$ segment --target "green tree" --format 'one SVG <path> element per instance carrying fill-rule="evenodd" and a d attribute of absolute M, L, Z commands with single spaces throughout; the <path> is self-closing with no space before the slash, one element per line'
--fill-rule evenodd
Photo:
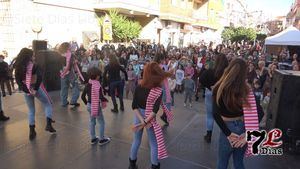
<path fill-rule="evenodd" d="M 234 28 L 232 27 L 227 27 L 229 28 L 225 28 L 222 32 L 221 37 L 224 38 L 222 39 L 226 41 L 231 40 L 232 36 L 233 38 L 234 32 Z"/>
<path fill-rule="evenodd" d="M 117 42 L 127 42 L 138 37 L 142 29 L 141 25 L 137 22 L 129 19 L 123 15 L 119 14 L 119 12 L 115 10 L 110 10 L 108 13 L 109 16 L 112 22 L 112 28 L 113 36 L 113 40 Z M 99 21 L 100 26 L 102 26 L 103 22 L 105 16 L 103 16 L 98 19 Z"/>
<path fill-rule="evenodd" d="M 254 41 L 256 39 L 257 35 L 256 31 L 252 28 L 248 28 L 247 30 L 246 28 L 246 39 L 250 41 Z"/>
<path fill-rule="evenodd" d="M 257 36 L 257 40 L 263 41 L 264 40 L 268 37 L 267 36 L 266 34 L 258 33 Z"/>
<path fill-rule="evenodd" d="M 254 41 L 255 40 L 257 35 L 256 36 L 256 31 L 254 29 L 250 28 L 238 27 L 239 28 L 228 27 L 230 28 L 225 28 L 222 33 L 222 36 L 223 40 L 227 41 L 230 40 L 234 42 L 239 42 L 243 40 L 252 41 Z"/>

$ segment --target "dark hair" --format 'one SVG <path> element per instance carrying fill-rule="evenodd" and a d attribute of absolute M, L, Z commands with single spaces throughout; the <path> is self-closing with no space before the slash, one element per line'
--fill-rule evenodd
<path fill-rule="evenodd" d="M 131 70 L 129 68 L 129 66 L 131 66 L 133 71 L 133 65 L 130 63 L 129 65 L 128 63 L 127 70 Z"/>
<path fill-rule="evenodd" d="M 216 84 L 213 89 L 213 93 L 215 97 L 217 105 L 220 105 L 220 101 L 221 99 L 224 103 L 224 104 L 229 111 L 235 112 L 242 111 L 242 107 L 243 101 L 247 101 L 247 96 L 249 92 L 249 88 L 246 82 L 247 70 L 247 63 L 242 59 L 234 59 L 234 60 L 230 62 L 229 66 L 226 68 L 224 73 L 220 79 Z"/>
<path fill-rule="evenodd" d="M 14 65 L 15 71 L 15 75 L 16 79 L 23 80 L 24 75 L 26 74 L 27 65 L 31 60 L 32 62 L 33 52 L 32 50 L 27 48 L 23 48 L 19 53 L 16 58 Z"/>
<path fill-rule="evenodd" d="M 257 79 L 253 81 L 253 85 L 257 85 L 261 86 L 261 82 Z"/>
<path fill-rule="evenodd" d="M 153 61 L 158 63 L 159 65 L 165 58 L 166 57 L 162 54 L 156 54 L 153 60 Z"/>
<path fill-rule="evenodd" d="M 226 56 L 227 55 L 220 53 L 222 54 L 217 54 L 215 58 L 216 58 L 214 66 L 213 65 L 214 74 L 217 80 L 219 80 L 223 74 L 225 69 L 228 65 L 228 60 Z"/>
<path fill-rule="evenodd" d="M 109 56 L 109 65 L 113 67 L 121 66 L 120 65 L 120 64 L 115 54 L 113 53 L 112 52 Z"/>
<path fill-rule="evenodd" d="M 167 72 L 163 71 L 157 62 L 153 62 L 146 64 L 146 65 L 143 72 L 143 78 L 141 82 L 141 86 L 149 89 L 157 87 L 160 87 L 163 80 L 167 78 L 172 76 L 172 74 Z"/>
<path fill-rule="evenodd" d="M 0 53 L 0 58 L 6 59 L 5 58 L 5 56 L 1 54 Z"/>
<path fill-rule="evenodd" d="M 97 67 L 93 67 L 89 69 L 88 72 L 89 79 L 95 80 L 97 77 L 98 75 L 100 77 L 101 76 L 101 72 L 100 69 L 96 68 Z"/>

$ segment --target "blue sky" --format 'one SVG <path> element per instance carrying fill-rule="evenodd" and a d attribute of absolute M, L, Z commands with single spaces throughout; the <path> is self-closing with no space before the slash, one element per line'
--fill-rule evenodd
<path fill-rule="evenodd" d="M 271 14 L 273 16 L 280 16 L 285 15 L 289 12 L 291 5 L 296 1 L 294 0 L 245 0 L 250 10 L 251 11 L 262 10 L 263 12 L 267 14 Z"/>

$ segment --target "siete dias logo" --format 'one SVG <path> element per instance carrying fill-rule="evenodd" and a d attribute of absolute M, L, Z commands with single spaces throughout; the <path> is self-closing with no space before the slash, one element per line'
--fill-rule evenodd
<path fill-rule="evenodd" d="M 279 139 L 282 137 L 282 132 L 280 129 L 274 128 L 276 129 L 273 129 L 267 133 L 265 130 L 257 130 L 247 131 L 246 134 L 247 143 L 252 144 L 252 154 L 255 155 L 282 155 L 283 153 L 283 149 L 279 147 L 281 146 L 283 142 Z"/>

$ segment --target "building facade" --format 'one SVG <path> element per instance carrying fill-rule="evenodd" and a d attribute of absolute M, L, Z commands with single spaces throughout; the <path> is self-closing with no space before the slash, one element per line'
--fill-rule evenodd
<path fill-rule="evenodd" d="M 98 0 L 96 7 L 95 5 L 95 10 L 101 12 L 106 12 L 112 9 L 114 9 L 118 11 L 123 15 L 124 15 L 129 18 L 137 21 L 141 24 L 142 28 L 142 30 L 139 38 L 142 40 L 153 42 L 158 42 L 159 36 L 158 38 L 157 30 L 160 26 L 159 20 L 158 17 L 160 13 L 160 0 L 126 0 L 128 1 L 120 0 Z"/>
<path fill-rule="evenodd" d="M 287 21 L 287 26 L 291 26 L 292 25 L 298 28 L 299 30 L 300 28 L 300 0 L 295 0 L 294 4 L 293 4 L 289 13 L 288 12 L 286 23 Z"/>
<path fill-rule="evenodd" d="M 268 29 L 268 33 L 266 33 L 270 36 L 274 35 L 282 31 L 286 28 L 286 16 L 279 16 L 274 19 L 265 23 L 264 26 Z"/>
<path fill-rule="evenodd" d="M 203 40 L 209 41 L 209 37 L 205 36 L 208 30 L 214 33 L 209 35 L 214 35 L 215 31 L 221 28 L 221 23 L 219 17 L 223 11 L 223 5 L 224 5 L 222 0 L 161 0 L 161 12 L 159 17 L 163 26 L 161 30 L 159 30 L 160 34 L 160 43 L 164 45 L 178 46 L 180 47 L 187 46 L 191 44 L 196 44 Z"/>
<path fill-rule="evenodd" d="M 92 0 L 86 0 L 83 5 L 81 0 L 65 0 L 63 1 L 57 0 L 6 0 L 5 2 L 2 0 L 0 6 L 1 6 L 0 17 L 0 36 L 4 38 L 0 38 L 0 48 L 8 51 L 9 55 L 15 56 L 22 47 L 29 47 L 34 39 L 47 40 L 49 45 L 53 47 L 57 44 L 66 41 L 75 40 L 82 44 L 86 32 L 96 32 L 96 34 L 100 34 L 100 30 L 98 25 L 98 21 L 95 15 L 94 8 L 93 9 L 94 1 Z"/>
<path fill-rule="evenodd" d="M 110 9 L 116 9 L 122 14 L 134 20 L 138 21 L 141 25 L 142 29 L 139 39 L 144 41 L 160 43 L 164 45 L 178 46 L 182 47 L 197 43 L 202 40 L 206 40 L 213 36 L 216 30 L 222 29 L 222 20 L 220 16 L 223 16 L 224 8 L 224 0 L 125 0 L 63 0 L 0 0 L 0 50 L 7 50 L 10 56 L 15 56 L 21 48 L 30 46 L 33 40 L 37 39 L 42 40 L 47 40 L 49 45 L 53 47 L 62 42 L 74 40 L 80 43 L 88 44 L 88 41 L 99 40 L 101 36 L 101 29 L 98 22 L 98 16 L 102 15 Z M 208 38 L 206 31 L 211 32 Z"/>

